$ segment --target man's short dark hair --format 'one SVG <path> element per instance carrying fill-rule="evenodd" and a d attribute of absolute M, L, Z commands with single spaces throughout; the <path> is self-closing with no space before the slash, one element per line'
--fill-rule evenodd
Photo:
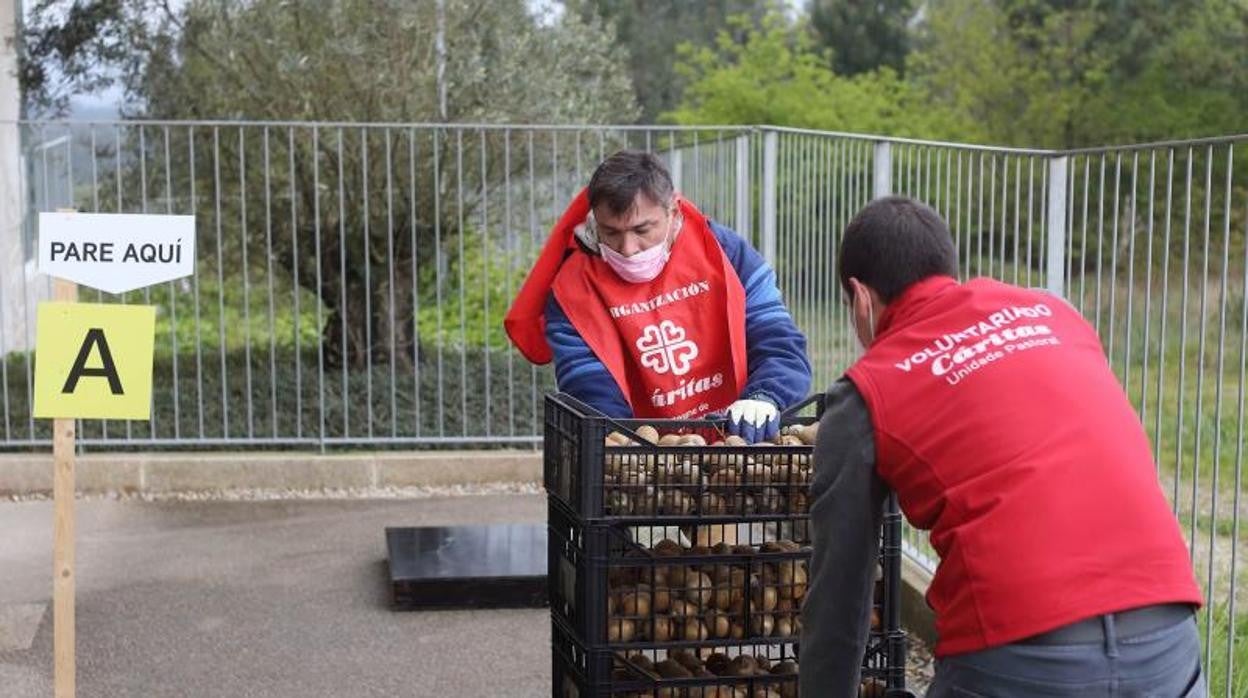
<path fill-rule="evenodd" d="M 588 185 L 588 198 L 591 208 L 603 206 L 614 215 L 623 215 L 633 208 L 637 194 L 641 193 L 657 204 L 665 206 L 671 203 L 674 189 L 669 172 L 661 160 L 652 153 L 638 150 L 620 150 L 604 160 L 595 170 Z"/>
<path fill-rule="evenodd" d="M 905 197 L 891 196 L 874 201 L 857 214 L 847 227 L 840 247 L 839 276 L 843 290 L 849 295 L 849 278 L 855 278 L 876 291 L 884 303 L 889 303 L 913 284 L 930 277 L 939 275 L 956 276 L 958 272 L 957 255 L 948 227 L 938 214 L 926 205 Z"/>

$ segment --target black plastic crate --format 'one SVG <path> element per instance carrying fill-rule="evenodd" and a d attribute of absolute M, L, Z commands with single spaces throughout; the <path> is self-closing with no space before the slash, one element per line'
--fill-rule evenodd
<path fill-rule="evenodd" d="M 797 656 L 800 627 L 800 579 L 810 556 L 808 493 L 814 447 L 795 438 L 765 445 L 707 445 L 724 438 L 721 421 L 610 419 L 567 395 L 555 393 L 545 400 L 544 480 L 549 495 L 548 584 L 555 634 L 555 695 L 640 697 L 768 695 L 766 688 L 705 676 L 672 682 L 638 670 L 628 658 L 638 652 L 655 660 L 672 652 L 739 654 L 746 651 L 780 661 Z M 900 626 L 900 571 L 901 519 L 895 497 L 890 497 L 884 519 L 872 625 L 863 662 L 863 678 L 880 691 L 905 689 L 906 637 Z M 783 432 L 810 428 L 824 407 L 820 394 L 782 414 Z M 776 679 L 754 677 L 747 684 L 773 684 Z"/>
<path fill-rule="evenodd" d="M 727 528 L 735 523 L 679 527 L 589 523 L 578 518 L 553 497 L 549 499 L 548 574 L 551 617 L 583 648 L 610 653 L 680 650 L 708 651 L 745 645 L 795 645 L 800 633 L 800 608 L 805 589 L 810 551 L 805 519 L 745 523 L 745 536 L 738 536 L 737 547 L 683 547 L 677 550 L 670 536 L 699 529 Z M 906 640 L 900 625 L 900 519 L 895 499 L 890 498 L 884 522 L 871 630 L 863 663 L 863 675 L 889 688 L 904 688 Z M 589 686 L 600 686 L 614 666 L 599 662 L 585 676 Z M 637 539 L 653 541 L 668 539 L 652 548 Z"/>
<path fill-rule="evenodd" d="M 577 516 L 592 522 L 620 521 L 653 522 L 657 520 L 715 522 L 759 520 L 806 515 L 812 447 L 793 440 L 791 444 L 716 446 L 708 444 L 723 438 L 723 421 L 611 419 L 566 394 L 550 394 L 545 397 L 544 426 L 544 483 L 548 492 Z M 814 396 L 781 415 L 781 429 L 810 425 L 818 418 L 799 414 L 807 407 L 821 408 L 822 395 Z M 689 443 L 669 445 L 651 443 L 637 431 L 648 426 L 670 439 L 684 436 Z M 629 440 L 627 445 L 607 445 L 608 437 L 614 434 Z"/>

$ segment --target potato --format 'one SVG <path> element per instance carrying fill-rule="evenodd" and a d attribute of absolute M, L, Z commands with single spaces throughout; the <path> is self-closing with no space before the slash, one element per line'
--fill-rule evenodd
<path fill-rule="evenodd" d="M 651 608 L 651 593 L 638 587 L 621 592 L 617 609 L 620 616 L 649 616 Z"/>
<path fill-rule="evenodd" d="M 674 592 L 683 592 L 691 571 L 691 566 L 683 565 L 674 565 L 667 568 L 667 578 L 669 586 Z"/>
<path fill-rule="evenodd" d="M 758 667 L 757 661 L 753 656 L 746 654 L 741 654 L 731 660 L 724 672 L 724 676 L 741 677 L 750 677 L 756 675 L 756 671 Z"/>
<path fill-rule="evenodd" d="M 651 606 L 655 612 L 660 613 L 666 612 L 671 609 L 672 597 L 670 589 L 666 586 L 667 582 L 665 578 L 661 580 L 656 579 L 656 583 L 660 585 L 652 592 L 651 601 Z"/>
<path fill-rule="evenodd" d="M 706 640 L 709 636 L 709 631 L 705 624 L 699 619 L 695 617 L 687 619 L 684 624 L 684 631 L 683 636 L 684 640 L 693 642 Z"/>
<path fill-rule="evenodd" d="M 667 653 L 669 659 L 673 659 L 692 672 L 696 672 L 704 667 L 703 661 L 694 653 L 688 649 L 669 649 Z"/>
<path fill-rule="evenodd" d="M 631 642 L 636 636 L 636 623 L 634 620 L 625 618 L 608 618 L 608 641 L 614 643 L 624 643 Z"/>
<path fill-rule="evenodd" d="M 753 487 L 760 487 L 770 484 L 772 477 L 772 469 L 770 465 L 763 463 L 754 463 L 744 466 L 743 473 L 746 486 Z"/>
<path fill-rule="evenodd" d="M 701 483 L 702 474 L 701 467 L 690 459 L 686 459 L 679 464 L 672 466 L 675 481 L 681 483 L 695 485 Z"/>
<path fill-rule="evenodd" d="M 774 487 L 766 487 L 753 497 L 761 513 L 776 514 L 785 512 L 787 499 L 782 495 L 780 490 Z"/>
<path fill-rule="evenodd" d="M 748 441 L 739 435 L 730 435 L 725 438 L 724 443 L 725 446 L 737 447 L 748 446 L 750 445 Z"/>
<path fill-rule="evenodd" d="M 699 434 L 685 434 L 680 439 L 680 445 L 687 446 L 697 446 L 702 447 L 707 446 L 707 442 L 703 436 Z"/>
<path fill-rule="evenodd" d="M 627 437 L 620 433 L 614 431 L 605 436 L 605 445 L 610 446 L 624 446 L 629 445 L 630 441 Z"/>
<path fill-rule="evenodd" d="M 687 668 L 674 659 L 670 657 L 654 664 L 655 671 L 662 677 L 667 678 L 690 678 L 694 674 Z"/>
<path fill-rule="evenodd" d="M 696 604 L 687 601 L 679 600 L 673 600 L 670 614 L 674 620 L 683 621 L 688 618 L 700 618 L 702 615 L 702 609 Z"/>
<path fill-rule="evenodd" d="M 736 512 L 748 515 L 753 515 L 761 513 L 758 505 L 753 496 L 745 492 L 740 492 L 736 495 L 733 506 Z"/>
<path fill-rule="evenodd" d="M 769 671 L 774 675 L 796 675 L 798 672 L 798 666 L 796 662 L 792 660 L 784 660 L 774 664 Z"/>
<path fill-rule="evenodd" d="M 681 479 L 677 466 L 665 463 L 659 463 L 654 470 L 654 482 L 658 485 L 676 485 L 681 484 Z"/>
<path fill-rule="evenodd" d="M 741 484 L 741 474 L 733 467 L 727 467 L 715 472 L 708 480 L 708 487 L 719 490 L 721 494 L 726 495 L 732 490 L 737 489 Z"/>
<path fill-rule="evenodd" d="M 794 635 L 795 627 L 791 615 L 777 615 L 775 618 L 774 635 L 778 637 L 788 637 Z"/>
<path fill-rule="evenodd" d="M 653 545 L 653 549 L 656 554 L 663 557 L 675 557 L 683 554 L 683 550 L 678 543 L 670 539 L 666 538 Z"/>
<path fill-rule="evenodd" d="M 731 632 L 731 621 L 729 617 L 725 612 L 718 610 L 712 610 L 707 613 L 706 618 L 706 623 L 710 637 L 715 638 L 727 638 Z"/>
<path fill-rule="evenodd" d="M 766 583 L 757 576 L 752 576 L 750 582 L 750 591 L 752 604 L 752 608 L 756 611 L 761 611 L 770 612 L 775 610 L 779 596 L 776 587 Z"/>
<path fill-rule="evenodd" d="M 658 439 L 657 445 L 667 447 L 680 445 L 681 440 L 681 436 L 676 434 L 672 434 L 665 434 Z"/>
<path fill-rule="evenodd" d="M 798 464 L 794 466 L 792 481 L 793 487 L 808 487 L 810 483 L 812 473 L 811 469 L 808 465 Z"/>
<path fill-rule="evenodd" d="M 700 606 L 705 606 L 710 603 L 714 595 L 714 586 L 709 576 L 702 572 L 693 571 L 687 574 L 685 584 L 685 598 Z"/>
<path fill-rule="evenodd" d="M 780 598 L 799 600 L 804 597 L 808 580 L 805 565 L 801 561 L 793 560 L 776 564 L 778 593 Z"/>
<path fill-rule="evenodd" d="M 814 445 L 816 441 L 819 423 L 815 422 L 799 428 L 795 431 L 795 435 L 799 438 L 804 445 Z"/>
<path fill-rule="evenodd" d="M 662 615 L 656 615 L 652 621 L 645 619 L 638 621 L 637 641 L 643 641 L 650 640 L 656 642 L 663 642 L 670 641 L 673 637 L 673 623 L 669 617 Z"/>
<path fill-rule="evenodd" d="M 731 660 L 726 654 L 717 651 L 710 654 L 705 660 L 705 667 L 717 676 L 723 676 L 728 667 Z"/>
<path fill-rule="evenodd" d="M 658 442 L 659 438 L 658 432 L 653 426 L 647 425 L 642 425 L 635 430 L 638 436 L 647 442 L 653 444 Z"/>
<path fill-rule="evenodd" d="M 641 670 L 648 673 L 654 673 L 654 664 L 650 658 L 644 654 L 639 652 L 636 652 L 628 656 L 629 661 L 636 667 Z"/>
<path fill-rule="evenodd" d="M 785 446 L 801 446 L 806 444 L 795 434 L 783 434 L 778 439 L 778 445 Z"/>
<path fill-rule="evenodd" d="M 769 613 L 757 613 L 752 615 L 750 627 L 753 635 L 763 637 L 769 637 L 773 634 L 775 627 L 775 618 Z"/>
<path fill-rule="evenodd" d="M 612 489 L 607 492 L 604 504 L 607 513 L 613 515 L 628 515 L 634 513 L 634 507 L 632 498 L 626 493 L 617 489 Z"/>
<path fill-rule="evenodd" d="M 885 683 L 877 679 L 868 679 L 861 682 L 858 694 L 860 698 L 884 698 L 887 690 Z"/>
<path fill-rule="evenodd" d="M 797 491 L 790 496 L 789 513 L 796 514 L 805 514 L 809 512 L 807 494 L 803 491 Z"/>
<path fill-rule="evenodd" d="M 714 608 L 727 611 L 736 603 L 743 602 L 747 587 L 745 571 L 739 568 L 730 568 L 727 574 L 719 578 L 715 585 L 714 594 L 711 604 Z"/>
<path fill-rule="evenodd" d="M 698 505 L 698 512 L 712 516 L 720 516 L 729 512 L 728 501 L 713 492 L 704 492 Z"/>
<path fill-rule="evenodd" d="M 667 490 L 659 492 L 658 512 L 662 514 L 685 515 L 691 513 L 695 507 L 695 502 L 692 496 L 683 491 L 677 490 Z"/>

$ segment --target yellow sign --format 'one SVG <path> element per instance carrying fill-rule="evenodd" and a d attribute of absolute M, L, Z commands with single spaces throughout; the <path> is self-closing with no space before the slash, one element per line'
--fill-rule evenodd
<path fill-rule="evenodd" d="M 34 399 L 34 416 L 40 418 L 96 418 L 150 420 L 155 322 L 155 306 L 48 302 L 38 305 Z"/>

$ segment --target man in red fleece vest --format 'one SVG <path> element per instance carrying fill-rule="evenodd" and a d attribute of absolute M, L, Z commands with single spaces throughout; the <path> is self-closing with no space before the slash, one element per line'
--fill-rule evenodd
<path fill-rule="evenodd" d="M 802 696 L 853 696 L 865 643 L 882 505 L 888 487 L 896 491 L 908 521 L 929 533 L 941 560 L 926 599 L 936 614 L 938 664 L 930 696 L 1204 696 L 1193 610 L 1201 601 L 1182 534 L 1158 483 L 1147 436 L 1107 362 L 1095 330 L 1062 298 L 985 279 L 957 282 L 957 255 L 947 226 L 933 210 L 909 199 L 892 197 L 872 202 L 846 228 L 837 270 L 865 353 L 832 388 L 819 433 L 811 493 L 814 545 L 811 585 L 803 610 Z"/>

